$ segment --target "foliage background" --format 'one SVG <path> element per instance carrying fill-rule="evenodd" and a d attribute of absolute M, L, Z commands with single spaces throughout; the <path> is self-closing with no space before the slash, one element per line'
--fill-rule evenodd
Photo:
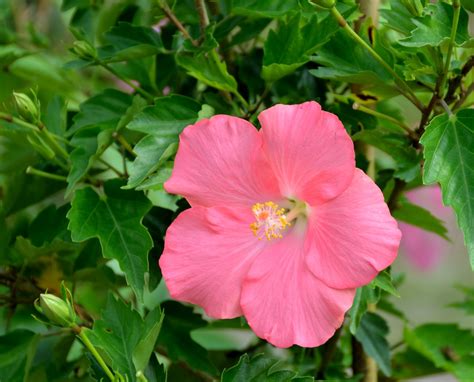
<path fill-rule="evenodd" d="M 103 0 L 0 1 L 0 381 L 91 381 L 109 378 L 74 330 L 54 327 L 35 320 L 33 303 L 44 290 L 60 295 L 62 279 L 72 293 L 80 327 L 117 379 L 167 381 L 308 381 L 313 379 L 369 380 L 376 363 L 380 380 L 394 380 L 447 372 L 463 381 L 474 376 L 473 330 L 474 283 L 460 232 L 451 227 L 448 235 L 443 221 L 405 200 L 405 192 L 422 186 L 423 147 L 418 143 L 425 126 L 438 133 L 448 109 L 472 122 L 473 43 L 468 30 L 470 1 L 462 2 L 456 34 L 452 35 L 456 1 L 426 4 L 422 1 L 365 2 L 339 1 L 337 8 L 355 30 L 395 72 L 407 88 L 339 27 L 328 11 L 298 0 L 236 0 L 208 1 L 204 15 L 199 1 Z M 340 117 L 356 144 L 358 166 L 374 177 L 397 219 L 451 239 L 454 244 L 435 273 L 417 273 L 401 258 L 372 284 L 361 289 L 342 331 L 322 348 L 278 350 L 256 338 L 242 319 L 211 321 L 198 309 L 169 300 L 157 266 L 165 232 L 174 217 L 187 206 L 185 200 L 166 194 L 161 186 L 171 172 L 178 134 L 186 125 L 218 113 L 237 115 L 255 122 L 259 110 L 277 103 L 299 103 L 313 98 Z M 473 123 L 466 122 L 467 129 L 453 121 L 448 132 L 459 131 L 461 143 L 445 142 L 449 151 L 436 156 L 441 168 L 453 170 L 460 158 L 453 158 L 449 150 L 461 152 L 470 176 L 464 188 L 453 182 L 468 207 L 460 208 L 455 195 L 444 200 L 455 205 L 473 259 L 472 212 L 474 177 L 472 173 Z M 405 97 L 413 99 L 412 92 L 423 106 L 422 113 Z M 27 94 L 27 101 L 12 92 Z M 378 14 L 378 28 L 373 25 Z"/>

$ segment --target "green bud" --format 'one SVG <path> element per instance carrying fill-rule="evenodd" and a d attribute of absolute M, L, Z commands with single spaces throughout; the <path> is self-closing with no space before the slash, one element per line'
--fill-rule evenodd
<path fill-rule="evenodd" d="M 62 327 L 70 327 L 75 325 L 76 321 L 76 317 L 73 309 L 70 303 L 52 294 L 45 293 L 40 295 L 39 302 L 38 305 L 38 300 L 34 303 L 37 310 L 45 316 L 49 320 L 51 324 L 56 325 Z"/>
<path fill-rule="evenodd" d="M 461 3 L 463 7 L 467 10 L 471 12 L 474 12 L 474 0 L 461 0 Z"/>
<path fill-rule="evenodd" d="M 23 93 L 17 93 L 15 92 L 13 93 L 17 107 L 18 112 L 21 118 L 28 122 L 37 123 L 40 121 L 40 106 L 39 102 L 35 96 L 33 101 L 30 97 Z"/>
<path fill-rule="evenodd" d="M 91 44 L 86 41 L 75 41 L 72 49 L 73 53 L 77 55 L 80 58 L 86 60 L 92 60 L 96 58 L 97 54 L 96 50 Z"/>
<path fill-rule="evenodd" d="M 414 16 L 418 17 L 422 15 L 423 9 L 423 5 L 420 0 L 401 0 L 406 9 Z"/>
<path fill-rule="evenodd" d="M 328 9 L 333 8 L 336 4 L 336 0 L 308 0 L 308 1 L 311 5 L 315 5 L 320 7 L 323 8 Z"/>

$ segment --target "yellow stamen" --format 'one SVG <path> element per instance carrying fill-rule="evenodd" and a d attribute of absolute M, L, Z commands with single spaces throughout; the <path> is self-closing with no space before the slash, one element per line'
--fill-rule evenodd
<path fill-rule="evenodd" d="M 254 223 L 250 224 L 250 228 L 255 236 L 260 240 L 265 237 L 268 240 L 270 240 L 283 237 L 282 233 L 287 227 L 291 226 L 291 224 L 286 217 L 284 208 L 280 208 L 277 204 L 271 201 L 263 203 L 257 203 L 252 207 L 252 211 L 256 219 Z"/>

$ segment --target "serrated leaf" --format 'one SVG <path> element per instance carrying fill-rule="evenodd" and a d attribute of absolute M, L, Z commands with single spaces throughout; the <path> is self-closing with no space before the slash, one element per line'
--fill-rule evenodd
<path fill-rule="evenodd" d="M 471 352 L 474 347 L 474 333 L 470 330 L 460 328 L 455 324 L 426 324 L 413 329 L 405 328 L 404 333 L 404 338 L 408 346 L 424 356 L 436 366 L 445 370 L 453 373 L 462 381 L 469 381 L 473 374 L 474 370 L 474 357 Z"/>
<path fill-rule="evenodd" d="M 120 190 L 121 182 L 115 179 L 104 184 L 104 195 L 99 195 L 90 187 L 78 190 L 75 193 L 71 209 L 67 216 L 69 220 L 69 228 L 73 240 L 79 242 L 96 237 L 100 240 L 103 257 L 117 259 L 128 283 L 141 301 L 143 296 L 145 274 L 148 270 L 148 253 L 153 245 L 152 239 L 146 228 L 141 223 L 144 216 L 152 206 L 144 195 L 139 192 Z"/>
<path fill-rule="evenodd" d="M 366 353 L 376 361 L 384 375 L 391 376 L 390 351 L 389 345 L 385 337 L 389 331 L 388 325 L 383 318 L 378 315 L 368 311 L 362 318 L 360 325 L 355 334 L 355 336 L 362 345 Z"/>
<path fill-rule="evenodd" d="M 298 68 L 306 63 L 310 60 L 310 55 L 329 40 L 332 35 L 338 31 L 339 26 L 332 16 L 326 14 L 326 18 L 319 22 L 315 14 L 307 23 L 302 21 L 301 14 L 297 13 L 286 21 L 280 20 L 277 30 L 271 30 L 265 42 L 262 75 L 265 80 L 269 82 L 273 82 L 293 72 Z M 349 15 L 352 11 L 344 12 L 345 16 Z"/>
<path fill-rule="evenodd" d="M 215 51 L 202 54 L 193 54 L 181 53 L 176 55 L 176 60 L 177 64 L 186 70 L 188 74 L 207 85 L 217 89 L 233 93 L 237 93 L 237 82 L 233 76 L 228 73 L 226 63 L 220 59 Z"/>
<path fill-rule="evenodd" d="M 108 361 L 114 370 L 122 374 L 127 376 L 129 381 L 136 381 L 136 372 L 144 370 L 147 365 L 154 348 L 158 334 L 160 330 L 163 317 L 161 312 L 158 308 L 148 314 L 145 321 L 141 318 L 140 314 L 125 303 L 109 294 L 106 305 L 103 311 L 100 319 L 95 321 L 92 330 L 86 333 L 95 346 L 103 350 L 108 355 Z"/>
<path fill-rule="evenodd" d="M 314 377 L 298 377 L 296 372 L 289 370 L 283 370 L 278 367 L 279 361 L 273 358 L 266 357 L 264 354 L 257 354 L 251 358 L 246 354 L 240 357 L 240 358 L 238 363 L 230 368 L 223 371 L 221 378 L 221 382 L 285 382 L 294 381 L 309 382 L 314 381 Z"/>
<path fill-rule="evenodd" d="M 405 6 L 400 0 L 391 0 L 389 4 L 390 4 L 390 9 L 380 9 L 379 11 L 382 18 L 381 23 L 385 25 L 390 28 L 407 35 L 416 27 L 412 20 L 412 15 Z"/>
<path fill-rule="evenodd" d="M 467 315 L 473 315 L 474 317 L 474 288 L 460 286 L 456 288 L 465 293 L 464 300 L 464 301 L 452 303 L 447 306 L 463 310 Z"/>
<path fill-rule="evenodd" d="M 434 4 L 429 4 L 425 9 L 424 16 L 411 20 L 418 27 L 412 31 L 410 36 L 399 41 L 400 44 L 409 47 L 438 46 L 449 40 L 453 22 L 453 9 L 452 5 L 441 1 Z M 470 38 L 468 31 L 468 16 L 466 11 L 461 8 L 457 31 L 454 42 L 458 46 L 472 47 L 474 44 L 474 40 Z"/>
<path fill-rule="evenodd" d="M 391 214 L 398 220 L 423 229 L 424 230 L 434 233 L 449 241 L 447 234 L 447 230 L 442 220 L 431 214 L 431 212 L 417 205 L 411 203 L 406 200 L 401 200 L 398 204 L 397 208 Z"/>
<path fill-rule="evenodd" d="M 204 371 L 211 374 L 216 374 L 216 369 L 209 360 L 207 352 L 204 348 L 191 339 L 190 331 L 205 326 L 206 322 L 198 315 L 192 312 L 192 308 L 184 306 L 176 302 L 165 302 L 162 306 L 165 316 L 160 334 L 158 339 L 158 343 L 166 348 L 168 357 L 174 361 L 183 361 L 189 364 L 192 368 Z"/>
<path fill-rule="evenodd" d="M 435 117 L 427 127 L 420 141 L 424 148 L 423 154 L 425 159 L 423 182 L 427 184 L 438 182 L 441 184 L 444 205 L 452 206 L 456 214 L 458 225 L 464 233 L 464 240 L 467 247 L 472 269 L 474 268 L 474 211 L 474 109 L 465 109 L 452 116 L 444 115 Z"/>
<path fill-rule="evenodd" d="M 104 61 L 109 62 L 114 62 L 127 61 L 157 54 L 161 52 L 165 51 L 160 35 L 152 27 L 136 26 L 126 22 L 120 22 L 105 34 L 104 39 L 110 45 L 102 47 L 98 50 L 99 57 Z"/>
<path fill-rule="evenodd" d="M 32 332 L 25 330 L 16 330 L 0 337 L 0 381 L 17 382 L 27 382 L 29 371 L 32 363 L 39 337 L 39 336 Z"/>

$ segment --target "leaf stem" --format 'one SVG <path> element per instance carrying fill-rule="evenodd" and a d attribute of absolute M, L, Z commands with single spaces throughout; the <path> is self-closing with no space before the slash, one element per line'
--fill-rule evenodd
<path fill-rule="evenodd" d="M 453 12 L 454 10 L 451 32 L 446 59 L 443 71 L 441 76 L 440 85 L 441 92 L 444 93 L 444 89 L 446 82 L 450 65 L 455 42 L 456 35 L 458 27 L 459 20 L 460 14 L 460 0 L 453 0 Z"/>
<path fill-rule="evenodd" d="M 119 170 L 109 163 L 103 159 L 102 158 L 98 158 L 98 161 L 104 165 L 109 169 L 114 172 L 118 176 L 123 178 L 125 175 L 119 171 Z"/>
<path fill-rule="evenodd" d="M 337 7 L 333 7 L 329 10 L 338 23 L 354 40 L 368 51 L 374 59 L 380 63 L 393 77 L 398 88 L 401 94 L 403 95 L 411 102 L 421 111 L 424 111 L 424 106 L 418 99 L 415 94 L 412 90 L 407 84 L 392 68 L 375 50 L 352 29 L 349 25 L 345 19 L 336 8 Z"/>
<path fill-rule="evenodd" d="M 116 77 L 123 81 L 137 92 L 146 98 L 149 102 L 153 103 L 155 97 L 151 94 L 145 90 L 140 87 L 135 85 L 134 83 L 118 73 L 118 72 L 109 65 L 97 59 L 96 63 L 101 66 L 105 69 L 107 70 Z"/>
<path fill-rule="evenodd" d="M 67 182 L 67 178 L 64 176 L 59 175 L 46 172 L 36 169 L 30 166 L 28 166 L 26 170 L 26 173 L 31 175 L 35 175 L 46 178 L 54 180 Z"/>
<path fill-rule="evenodd" d="M 201 31 L 203 35 L 206 28 L 209 24 L 209 18 L 207 12 L 206 5 L 204 0 L 195 0 L 195 5 L 197 10 L 199 14 L 200 21 Z"/>
<path fill-rule="evenodd" d="M 125 150 L 129 152 L 132 156 L 137 157 L 137 155 L 134 151 L 132 146 L 129 143 L 120 133 L 117 132 L 113 134 L 113 138 L 118 141 Z"/>
<path fill-rule="evenodd" d="M 164 13 L 165 13 L 168 18 L 177 28 L 183 35 L 186 39 L 189 39 L 192 44 L 192 45 L 197 46 L 198 42 L 192 38 L 190 34 L 189 33 L 170 8 L 166 0 L 159 0 L 158 2 L 160 7 Z"/>
<path fill-rule="evenodd" d="M 110 380 L 113 382 L 115 380 L 115 376 L 114 375 L 109 368 L 94 346 L 90 341 L 85 332 L 83 328 L 77 327 L 75 330 L 78 336 L 86 347 L 91 353 L 97 361 Z"/>

